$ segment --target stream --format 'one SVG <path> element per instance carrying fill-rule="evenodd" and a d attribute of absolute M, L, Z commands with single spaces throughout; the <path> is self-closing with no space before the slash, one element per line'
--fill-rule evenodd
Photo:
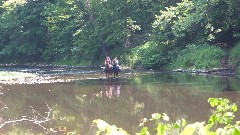
<path fill-rule="evenodd" d="M 26 73 L 35 75 L 22 79 L 10 79 L 6 80 L 2 79 L 0 86 L 0 134 L 51 134 L 55 135 L 73 133 L 73 134 L 92 135 L 95 130 L 92 125 L 92 121 L 96 119 L 101 119 L 112 125 L 114 125 L 125 130 L 132 135 L 140 131 L 139 124 L 142 118 L 151 118 L 151 114 L 156 113 L 166 113 L 172 122 L 182 118 L 186 119 L 188 124 L 196 122 L 207 122 L 213 110 L 207 102 L 208 98 L 226 98 L 235 103 L 240 107 L 240 78 L 233 76 L 202 75 L 187 73 L 178 73 L 166 71 L 127 70 L 122 70 L 119 74 L 119 78 L 114 78 L 106 79 L 104 74 L 101 68 L 86 68 L 52 67 L 2 66 L 0 71 Z M 236 113 L 236 119 L 239 120 L 240 113 Z"/>

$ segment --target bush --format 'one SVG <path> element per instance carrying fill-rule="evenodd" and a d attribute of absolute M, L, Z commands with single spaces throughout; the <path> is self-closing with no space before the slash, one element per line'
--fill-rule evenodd
<path fill-rule="evenodd" d="M 235 117 L 234 113 L 237 111 L 237 107 L 235 103 L 231 103 L 228 99 L 214 98 L 209 98 L 208 100 L 209 104 L 213 107 L 216 107 L 216 109 L 210 117 L 208 121 L 209 122 L 198 122 L 191 124 L 187 124 L 185 120 L 183 119 L 178 120 L 174 123 L 169 123 L 169 118 L 166 113 L 161 114 L 157 113 L 152 114 L 152 115 L 151 119 L 145 119 L 147 118 L 142 119 L 142 120 L 139 126 L 142 127 L 140 131 L 137 135 L 148 135 L 152 134 L 163 135 L 174 135 L 178 134 L 183 135 L 233 135 L 239 135 L 240 133 L 240 122 L 238 121 L 234 124 L 233 125 L 233 120 Z M 96 135 L 129 135 L 126 131 L 120 128 L 118 128 L 114 125 L 110 125 L 104 121 L 99 119 L 98 120 L 94 120 L 93 123 L 98 129 L 96 133 Z M 148 122 L 152 123 L 153 127 L 151 128 L 148 126 L 150 125 L 145 123 Z"/>
<path fill-rule="evenodd" d="M 240 42 L 238 42 L 230 51 L 229 58 L 230 56 L 230 61 L 231 65 L 235 66 L 234 67 L 239 69 L 238 72 L 239 70 L 240 72 L 240 68 L 239 68 L 240 64 L 239 66 L 240 58 Z"/>
<path fill-rule="evenodd" d="M 229 53 L 230 57 L 231 62 L 235 62 L 240 59 L 240 42 L 238 42 L 230 51 L 230 55 Z"/>
<path fill-rule="evenodd" d="M 170 66 L 170 68 L 188 68 L 186 69 L 193 68 L 199 69 L 204 68 L 208 68 L 219 67 L 220 63 L 220 61 L 225 55 L 225 54 L 219 47 L 208 45 L 210 44 L 197 45 L 191 44 L 193 45 L 189 45 L 185 48 L 180 51 L 177 57 L 174 61 Z"/>
<path fill-rule="evenodd" d="M 156 42 L 152 41 L 150 41 L 140 46 L 138 46 L 132 49 L 130 54 L 127 56 L 127 60 L 129 64 L 132 68 L 136 68 L 138 67 L 148 69 L 157 69 L 165 67 L 169 62 L 171 58 L 171 56 L 168 50 L 170 50 L 169 48 L 171 47 L 167 46 L 159 46 Z"/>

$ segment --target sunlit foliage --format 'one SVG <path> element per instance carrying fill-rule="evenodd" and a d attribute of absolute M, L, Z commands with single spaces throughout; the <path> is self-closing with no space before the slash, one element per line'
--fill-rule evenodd
<path fill-rule="evenodd" d="M 107 54 L 112 57 L 119 56 L 122 63 L 135 67 L 139 64 L 142 68 L 151 68 L 158 69 L 167 67 L 177 58 L 175 54 L 182 53 L 183 49 L 192 44 L 199 45 L 206 43 L 220 47 L 223 51 L 227 52 L 239 42 L 240 16 L 239 0 L 173 0 L 169 1 L 165 0 L 74 0 L 48 0 L 44 1 L 38 0 L 2 0 L 0 4 L 0 57 L 2 63 L 18 63 L 35 62 L 56 63 L 72 65 L 101 65 L 104 58 Z M 135 57 L 140 50 L 141 56 Z M 133 60 L 128 57 L 133 56 L 137 59 Z M 147 49 L 143 47 L 150 43 Z M 201 67 L 201 65 L 196 65 L 196 67 Z"/>
<path fill-rule="evenodd" d="M 173 69 L 180 68 L 184 68 L 201 69 L 207 69 L 217 67 L 219 67 L 221 59 L 225 56 L 225 54 L 219 47 L 208 45 L 210 44 L 196 45 L 193 44 L 188 46 L 180 52 L 175 60 L 176 61 L 173 61 L 172 65 L 171 65 Z"/>
<path fill-rule="evenodd" d="M 240 124 L 238 120 L 234 125 L 232 120 L 233 120 L 235 116 L 234 114 L 237 110 L 237 106 L 233 103 L 231 103 L 228 99 L 214 98 L 209 98 L 208 102 L 212 107 L 216 107 L 216 109 L 210 117 L 208 123 L 204 122 L 198 122 L 190 124 L 187 124 L 185 120 L 183 119 L 177 120 L 177 121 L 173 123 L 169 123 L 169 118 L 166 113 L 161 114 L 157 113 L 152 114 L 152 116 L 149 120 L 145 118 L 142 119 L 142 121 L 139 126 L 142 127 L 140 131 L 137 135 L 148 135 L 152 134 L 163 135 L 167 134 L 170 135 L 177 135 L 175 134 L 184 135 L 193 135 L 197 134 L 202 135 L 238 135 L 240 132 Z M 97 124 L 98 129 L 97 134 L 102 133 L 107 135 L 113 132 L 124 135 L 128 134 L 123 130 L 122 129 L 118 131 L 116 130 L 121 129 L 114 126 L 111 126 L 104 121 L 102 120 L 94 120 L 93 124 Z M 222 124 L 223 127 L 222 127 L 218 124 Z M 149 126 L 151 123 L 153 126 Z M 110 128 L 110 127 L 114 127 L 115 128 Z"/>
<path fill-rule="evenodd" d="M 5 3 L 4 1 L 2 6 L 7 9 L 9 10 L 13 10 L 16 6 L 25 4 L 27 1 L 28 0 L 6 0 Z"/>

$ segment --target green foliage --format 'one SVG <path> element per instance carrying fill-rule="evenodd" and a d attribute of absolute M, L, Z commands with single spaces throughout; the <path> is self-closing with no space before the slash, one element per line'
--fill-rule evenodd
<path fill-rule="evenodd" d="M 148 69 L 152 68 L 157 69 L 164 67 L 168 63 L 171 58 L 172 55 L 171 54 L 169 47 L 162 46 L 158 46 L 157 43 L 153 42 L 154 41 L 150 41 L 140 46 L 133 48 L 131 53 L 128 57 L 128 61 L 130 64 L 130 66 L 135 68 L 139 66 L 143 68 Z"/>
<path fill-rule="evenodd" d="M 160 15 L 156 15 L 156 17 L 152 25 L 154 31 L 152 32 L 156 33 L 155 39 L 156 38 L 162 44 L 176 44 L 179 40 L 183 38 L 188 38 L 184 40 L 186 40 L 190 39 L 190 40 L 196 35 L 200 34 L 200 32 L 202 33 L 200 28 L 201 26 L 201 22 L 204 17 L 204 13 L 203 12 L 205 5 L 204 3 L 198 3 L 198 1 L 195 1 L 183 0 L 180 2 L 175 4 L 177 5 L 175 6 L 166 7 L 166 9 L 160 11 Z M 198 30 L 198 32 L 195 31 Z M 189 41 L 184 41 L 187 42 Z"/>
<path fill-rule="evenodd" d="M 16 61 L 20 62 L 39 61 L 43 59 L 41 57 L 47 42 L 47 30 L 46 26 L 42 25 L 43 18 L 40 14 L 46 2 L 34 1 L 28 1 L 30 2 L 22 1 L 6 1 L 3 5 L 4 11 L 2 15 L 0 27 L 2 29 L 0 38 L 1 42 L 0 43 L 1 49 L 0 56 L 3 61 Z"/>
<path fill-rule="evenodd" d="M 46 9 L 43 13 L 47 20 L 45 22 L 49 29 L 51 33 L 50 37 L 50 41 L 44 54 L 44 59 L 57 60 L 62 59 L 66 61 L 69 60 L 74 60 L 79 62 L 86 61 L 93 63 L 97 61 L 102 61 L 101 58 L 103 59 L 104 55 L 104 49 L 108 52 L 113 55 L 122 55 L 125 47 L 127 46 L 125 42 L 126 38 L 130 38 L 132 34 L 141 29 L 140 27 L 132 17 L 126 15 L 125 10 L 130 7 L 125 5 L 129 5 L 128 1 L 103 1 L 99 0 L 91 1 L 78 1 L 72 0 L 70 1 L 59 1 L 55 3 L 50 3 L 44 8 Z"/>
<path fill-rule="evenodd" d="M 169 118 L 164 112 L 161 116 L 161 114 L 157 113 L 152 114 L 152 118 L 148 120 L 148 119 L 144 118 L 140 124 L 139 126 L 142 127 L 140 131 L 137 135 L 148 135 L 152 134 L 161 135 L 177 135 L 175 134 L 184 135 L 197 135 L 195 134 L 202 135 L 238 135 L 240 132 L 240 123 L 238 120 L 233 126 L 231 123 L 235 116 L 234 114 L 237 110 L 237 106 L 233 103 L 229 103 L 231 102 L 227 99 L 215 98 L 209 98 L 208 102 L 209 102 L 212 107 L 216 107 L 216 109 L 210 117 L 209 119 L 209 123 L 205 125 L 205 122 L 198 122 L 191 124 L 186 124 L 186 121 L 183 119 L 178 120 L 174 123 L 167 123 L 169 122 Z M 118 134 L 127 135 L 127 132 L 114 126 L 111 126 L 105 122 L 101 120 L 94 120 L 94 123 L 97 124 L 98 130 L 96 134 L 97 135 L 101 133 L 105 133 L 106 135 L 114 132 L 114 133 Z M 153 128 L 147 127 L 145 125 L 146 122 L 153 122 Z M 216 125 L 216 130 L 212 129 L 213 125 Z M 218 125 L 218 123 L 223 124 L 223 128 Z"/>
<path fill-rule="evenodd" d="M 231 64 L 236 68 L 240 66 L 240 42 L 239 42 L 234 46 L 236 47 L 234 47 L 230 50 L 230 54 L 229 55 Z"/>
<path fill-rule="evenodd" d="M 81 19 L 77 19 L 78 16 L 81 17 L 79 14 L 76 14 L 77 11 L 75 6 L 73 2 L 73 0 L 67 1 L 63 1 L 61 0 L 56 3 L 48 3 L 44 8 L 44 10 L 41 14 L 45 17 L 44 24 L 48 27 L 49 37 L 49 41 L 45 51 L 43 54 L 45 61 L 70 61 L 73 59 L 74 55 L 73 56 L 73 51 L 75 47 L 73 45 L 73 35 L 76 29 L 77 28 L 75 28 L 78 23 L 80 23 Z"/>
<path fill-rule="evenodd" d="M 237 110 L 237 105 L 236 107 L 235 103 L 229 103 L 231 102 L 227 99 L 217 98 L 209 98 L 208 102 L 209 102 L 212 107 L 216 107 L 216 109 L 213 113 L 209 119 L 208 124 L 210 130 L 213 125 L 217 126 L 216 127 L 220 126 L 217 124 L 220 124 L 224 126 L 224 128 L 217 128 L 216 132 L 217 134 L 232 135 L 236 135 L 240 133 L 239 124 L 238 120 L 233 126 L 232 121 L 235 117 L 234 112 L 238 111 Z"/>
<path fill-rule="evenodd" d="M 99 119 L 95 120 L 94 119 L 93 124 L 95 124 L 97 126 L 98 130 L 95 134 L 96 135 L 103 135 L 101 134 L 110 135 L 128 135 L 130 134 L 126 134 L 128 133 L 120 128 L 118 128 L 114 125 L 110 125 L 104 121 Z"/>
<path fill-rule="evenodd" d="M 195 44 L 187 46 L 185 49 L 184 49 L 180 51 L 176 59 L 171 66 L 171 68 L 194 68 L 198 69 L 203 68 L 211 68 L 218 67 L 219 65 L 220 60 L 225 56 L 225 54 L 220 48 L 206 44 L 200 45 L 193 45 Z"/>
<path fill-rule="evenodd" d="M 155 34 L 155 38 L 163 44 L 176 44 L 180 40 L 184 40 L 186 44 L 190 40 L 194 40 L 199 37 L 196 36 L 199 35 L 205 39 L 205 41 L 218 42 L 226 44 L 230 46 L 233 41 L 233 38 L 239 38 L 239 34 L 235 30 L 239 25 L 240 18 L 238 14 L 237 17 L 234 17 L 239 10 L 239 3 L 235 0 L 229 0 L 225 1 L 219 0 L 213 0 L 209 1 L 201 0 L 196 1 L 182 0 L 182 1 L 168 7 L 160 11 L 160 15 L 156 15 L 156 17 L 152 25 Z"/>
<path fill-rule="evenodd" d="M 190 44 L 198 45 L 199 39 L 203 43 L 220 44 L 230 48 L 238 42 L 240 38 L 239 28 L 240 20 L 240 3 L 236 0 L 192 0 L 173 0 L 169 1 L 163 0 L 93 0 L 89 1 L 69 0 L 48 0 L 44 1 L 12 0 L 2 0 L 0 3 L 0 54 L 1 62 L 47 62 L 82 63 L 88 63 L 93 64 L 102 62 L 106 53 L 111 56 L 118 56 L 126 61 L 126 63 L 133 67 L 141 65 L 144 68 L 149 68 L 157 69 L 165 67 L 174 61 L 174 65 L 181 58 L 175 59 L 178 53 L 179 48 L 183 48 Z M 177 63 L 177 66 L 185 65 L 192 67 L 211 67 L 219 65 L 215 56 L 213 60 L 205 63 L 195 62 Z M 237 55 L 236 51 L 232 55 L 233 64 L 238 64 L 233 57 Z"/>
<path fill-rule="evenodd" d="M 218 124 L 223 124 L 227 125 L 231 123 L 231 121 L 234 119 L 235 115 L 234 117 L 234 112 L 238 111 L 237 110 L 237 106 L 233 103 L 234 104 L 228 104 L 231 102 L 227 99 L 209 98 L 208 101 L 210 103 L 211 107 L 217 107 L 215 113 L 214 111 L 212 115 L 209 119 L 208 123 L 211 125 L 217 124 L 220 123 Z"/>

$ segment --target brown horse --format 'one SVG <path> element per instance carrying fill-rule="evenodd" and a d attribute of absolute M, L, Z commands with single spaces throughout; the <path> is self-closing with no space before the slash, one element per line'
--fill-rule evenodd
<path fill-rule="evenodd" d="M 105 66 L 105 70 L 106 78 L 110 78 L 109 77 L 112 73 L 112 68 L 111 64 L 107 62 Z"/>

